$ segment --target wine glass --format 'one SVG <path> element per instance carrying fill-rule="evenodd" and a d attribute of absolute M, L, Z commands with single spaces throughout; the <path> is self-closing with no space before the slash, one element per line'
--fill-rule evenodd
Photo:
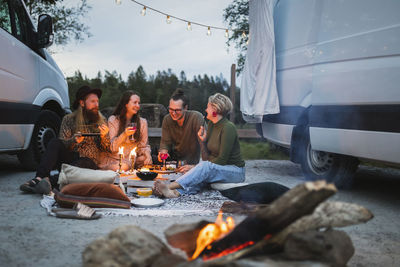
<path fill-rule="evenodd" d="M 127 128 L 130 130 L 135 131 L 137 128 L 137 123 L 133 122 L 129 122 L 131 123 L 128 123 Z M 129 139 L 132 141 L 134 141 L 134 133 L 131 135 L 130 135 Z"/>
<path fill-rule="evenodd" d="M 168 153 L 161 153 L 160 156 L 161 160 L 162 158 L 163 164 L 164 169 L 166 166 L 166 161 L 165 161 L 168 157 L 169 156 Z"/>

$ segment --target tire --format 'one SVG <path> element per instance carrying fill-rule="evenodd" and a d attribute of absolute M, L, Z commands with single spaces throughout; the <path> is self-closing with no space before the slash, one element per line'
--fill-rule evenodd
<path fill-rule="evenodd" d="M 36 170 L 40 162 L 41 157 L 45 151 L 49 142 L 53 138 L 57 138 L 59 132 L 61 121 L 60 117 L 54 112 L 48 110 L 44 110 L 40 112 L 40 113 L 37 121 L 34 128 L 29 146 L 27 150 L 20 152 L 17 156 L 22 165 L 24 169 L 29 170 Z"/>
<path fill-rule="evenodd" d="M 337 188 L 342 189 L 349 189 L 352 187 L 354 174 L 357 169 L 359 163 L 358 159 L 353 157 L 321 151 L 316 151 L 311 148 L 309 130 L 308 124 L 302 132 L 300 143 L 298 147 L 299 151 L 300 162 L 303 174 L 308 181 L 325 180 L 330 183 L 334 183 Z"/>

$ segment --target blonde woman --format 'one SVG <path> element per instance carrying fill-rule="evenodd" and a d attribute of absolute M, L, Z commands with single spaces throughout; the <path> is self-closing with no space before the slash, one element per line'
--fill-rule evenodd
<path fill-rule="evenodd" d="M 235 125 L 226 118 L 227 114 L 232 110 L 232 104 L 229 98 L 224 95 L 218 93 L 209 97 L 207 108 L 208 132 L 202 126 L 198 132 L 198 136 L 201 141 L 202 159 L 204 160 L 174 182 L 168 185 L 158 181 L 155 182 L 154 191 L 157 195 L 169 198 L 174 198 L 184 194 L 193 194 L 197 193 L 211 183 L 222 182 L 236 183 L 245 181 L 245 163 L 242 158 L 239 144 L 237 131 Z"/>

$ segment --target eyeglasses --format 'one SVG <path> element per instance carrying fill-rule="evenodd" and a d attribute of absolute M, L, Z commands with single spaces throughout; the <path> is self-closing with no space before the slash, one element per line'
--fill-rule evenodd
<path fill-rule="evenodd" d="M 172 113 L 181 113 L 182 111 L 182 109 L 173 109 L 169 107 L 168 108 L 169 112 Z"/>

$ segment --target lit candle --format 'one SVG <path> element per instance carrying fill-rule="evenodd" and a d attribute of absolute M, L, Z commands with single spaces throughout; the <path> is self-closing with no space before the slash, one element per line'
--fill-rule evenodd
<path fill-rule="evenodd" d="M 137 147 L 135 147 L 135 148 L 131 150 L 130 154 L 131 164 L 131 173 L 133 173 L 135 164 L 136 156 L 137 156 L 136 151 Z"/>
<path fill-rule="evenodd" d="M 124 157 L 124 153 L 123 150 L 124 152 L 124 147 L 119 147 L 119 153 L 118 151 L 119 159 L 119 167 L 118 172 L 121 173 L 122 173 L 122 158 Z"/>

